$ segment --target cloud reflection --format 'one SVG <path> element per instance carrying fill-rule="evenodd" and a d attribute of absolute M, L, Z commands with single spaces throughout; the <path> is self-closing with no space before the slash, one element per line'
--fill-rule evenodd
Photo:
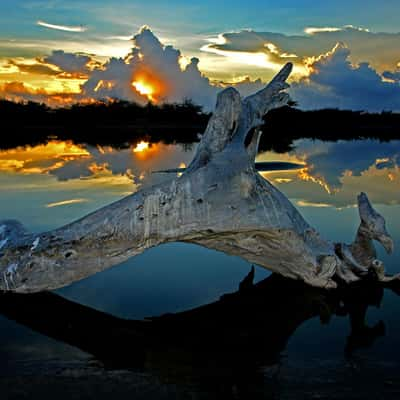
<path fill-rule="evenodd" d="M 83 192 L 89 188 L 94 190 L 110 188 L 114 194 L 117 190 L 121 196 L 134 192 L 139 188 L 173 178 L 171 174 L 153 174 L 152 171 L 176 168 L 190 163 L 194 150 L 187 151 L 180 146 L 146 142 L 134 143 L 124 149 L 117 149 L 107 146 L 78 145 L 68 141 L 54 140 L 42 145 L 24 147 L 0 151 L 0 172 L 3 178 L 9 177 L 8 181 L 2 183 L 2 189 L 19 190 L 12 185 L 17 177 L 27 176 L 30 185 L 34 184 L 37 189 L 43 182 L 43 190 L 55 191 L 68 181 L 69 192 L 46 200 L 43 204 L 48 207 L 84 202 L 88 198 Z M 357 194 L 361 191 L 366 191 L 373 202 L 384 204 L 400 204 L 400 141 L 382 143 L 374 140 L 328 142 L 305 140 L 295 142 L 294 150 L 283 155 L 270 152 L 260 154 L 256 161 L 281 161 L 304 164 L 304 168 L 297 170 L 263 172 L 264 176 L 277 186 L 300 207 L 324 207 L 333 206 L 339 208 L 354 206 Z M 53 177 L 52 183 L 40 176 Z M 24 179 L 24 190 L 29 190 Z"/>
<path fill-rule="evenodd" d="M 67 205 L 82 203 L 89 201 L 88 199 L 81 198 L 79 199 L 72 199 L 55 202 L 50 203 L 46 204 L 46 208 L 50 208 L 62 206 Z"/>
<path fill-rule="evenodd" d="M 187 164 L 192 156 L 192 152 L 175 145 L 167 145 L 160 143 L 150 143 L 142 141 L 127 148 L 118 150 L 108 146 L 92 146 L 80 144 L 75 144 L 70 141 L 51 140 L 47 143 L 35 146 L 18 147 L 12 150 L 0 150 L 0 172 L 19 174 L 46 174 L 55 176 L 59 181 L 66 181 L 74 179 L 97 179 L 116 176 L 124 176 L 134 184 L 142 184 L 153 183 L 166 177 L 151 174 L 153 170 L 177 167 L 183 163 Z"/>
<path fill-rule="evenodd" d="M 301 207 L 322 207 L 333 206 L 338 208 L 349 207 L 355 204 L 357 194 L 362 191 L 366 191 L 373 202 L 383 204 L 400 204 L 400 141 L 394 141 L 382 143 L 374 140 L 328 142 L 305 140 L 296 141 L 294 150 L 283 155 L 276 154 L 269 152 L 259 155 L 258 161 L 274 160 L 294 162 L 304 162 L 307 166 L 299 171 L 288 171 L 263 173 L 265 177 L 270 180 Z"/>

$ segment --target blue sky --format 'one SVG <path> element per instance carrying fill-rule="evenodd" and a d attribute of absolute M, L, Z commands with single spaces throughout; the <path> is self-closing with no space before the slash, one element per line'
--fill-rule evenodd
<path fill-rule="evenodd" d="M 245 28 L 266 31 L 270 30 L 285 33 L 301 33 L 304 27 L 310 25 L 324 26 L 329 25 L 340 26 L 349 24 L 365 27 L 375 31 L 393 32 L 398 30 L 398 17 L 400 13 L 400 2 L 396 0 L 348 0 L 342 0 L 318 2 L 310 0 L 275 0 L 271 1 L 251 0 L 243 1 L 233 0 L 229 2 L 216 0 L 190 1 L 175 0 L 165 1 L 156 0 L 148 1 L 118 0 L 118 2 L 105 0 L 71 0 L 67 1 L 55 0 L 2 0 L 0 4 L 0 35 L 10 37 L 45 37 L 49 33 L 35 27 L 35 22 L 39 19 L 48 20 L 58 24 L 74 25 L 81 24 L 89 26 L 93 32 L 122 34 L 129 29 L 133 30 L 145 24 L 149 25 L 156 31 L 166 32 L 180 36 L 184 34 L 210 34 Z"/>

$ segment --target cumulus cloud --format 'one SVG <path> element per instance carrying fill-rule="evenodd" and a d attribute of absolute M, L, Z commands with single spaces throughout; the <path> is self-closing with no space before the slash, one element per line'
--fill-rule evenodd
<path fill-rule="evenodd" d="M 294 100 L 298 102 L 300 107 L 307 109 L 330 108 L 353 109 L 377 112 L 384 110 L 400 111 L 400 85 L 396 82 L 388 82 L 383 80 L 381 75 L 368 63 L 364 62 L 354 65 L 350 63 L 350 48 L 339 42 L 330 52 L 313 59 L 309 65 L 311 72 L 309 76 L 292 85 L 290 92 Z"/>
<path fill-rule="evenodd" d="M 247 31 L 223 34 L 216 38 L 211 38 L 203 50 L 234 59 L 239 63 L 273 73 L 289 60 L 295 63 L 295 71 L 291 93 L 301 108 L 341 108 L 374 111 L 391 110 L 400 111 L 400 74 L 394 52 L 400 43 L 400 34 L 373 33 L 352 26 L 342 28 L 328 27 L 308 27 L 305 35 L 291 36 L 275 33 Z M 143 27 L 132 39 L 133 46 L 123 58 L 112 57 L 101 64 L 93 55 L 55 50 L 48 56 L 31 61 L 23 60 L 9 61 L 6 68 L 0 69 L 10 77 L 14 68 L 26 74 L 47 75 L 52 92 L 67 88 L 64 94 L 50 95 L 50 91 L 21 84 L 17 88 L 15 81 L 21 80 L 11 77 L 0 93 L 4 97 L 9 89 L 8 98 L 46 101 L 53 105 L 57 103 L 117 99 L 129 100 L 144 104 L 150 100 L 156 103 L 165 102 L 179 102 L 189 99 L 209 110 L 213 109 L 218 91 L 229 85 L 236 87 L 244 97 L 264 87 L 265 81 L 236 76 L 228 81 L 212 81 L 201 73 L 199 58 L 186 59 L 179 50 L 170 45 L 164 45 L 148 27 Z M 392 67 L 381 71 L 376 65 L 382 66 L 383 60 Z M 333 42 L 338 38 L 346 39 L 346 44 Z M 367 57 L 357 61 L 363 54 Z"/>
<path fill-rule="evenodd" d="M 203 50 L 231 56 L 242 53 L 263 54 L 267 55 L 272 62 L 276 62 L 281 58 L 289 57 L 297 65 L 301 66 L 306 58 L 325 53 L 331 49 L 339 42 L 344 42 L 352 49 L 351 61 L 357 63 L 368 61 L 374 69 L 381 73 L 386 70 L 392 70 L 400 60 L 399 50 L 400 44 L 400 33 L 378 33 L 350 25 L 343 27 L 310 27 L 305 29 L 306 35 L 288 35 L 272 32 L 259 32 L 251 30 L 244 30 L 237 32 L 224 33 L 203 48 Z M 279 51 L 275 54 L 268 49 L 268 44 L 273 44 Z"/>
<path fill-rule="evenodd" d="M 163 45 L 160 41 L 148 27 L 144 27 L 132 39 L 133 47 L 124 58 L 111 58 L 102 64 L 87 54 L 65 52 L 61 50 L 55 50 L 48 56 L 35 60 L 31 63 L 12 62 L 21 72 L 38 73 L 59 79 L 73 78 L 82 80 L 79 93 L 68 95 L 76 102 L 91 99 L 98 100 L 119 99 L 134 101 L 143 105 L 150 100 L 154 102 L 179 102 L 190 100 L 202 106 L 207 110 L 211 110 L 214 106 L 217 94 L 226 84 L 218 82 L 212 82 L 199 71 L 199 59 L 193 57 L 189 60 L 184 57 L 181 52 L 170 45 Z M 245 96 L 263 87 L 261 80 L 252 81 L 246 77 L 236 82 L 231 83 Z M 18 96 L 22 96 L 26 91 L 26 99 L 31 100 L 35 90 L 26 87 L 18 92 Z M 63 105 L 65 99 L 58 97 Z M 38 97 L 38 101 L 43 101 L 43 97 Z M 40 95 L 46 95 L 42 89 Z M 16 94 L 11 92 L 8 97 Z M 271 47 L 271 52 L 276 50 Z"/>
<path fill-rule="evenodd" d="M 55 50 L 48 56 L 43 58 L 43 63 L 51 64 L 56 66 L 63 71 L 69 73 L 89 73 L 89 63 L 93 61 L 91 57 L 87 55 L 83 54 L 71 53 L 64 52 L 63 50 Z"/>
<path fill-rule="evenodd" d="M 155 101 L 179 102 L 186 99 L 190 99 L 209 108 L 213 106 L 218 88 L 214 87 L 207 78 L 202 75 L 198 67 L 199 62 L 198 58 L 193 58 L 182 70 L 181 63 L 182 53 L 171 46 L 164 46 L 148 27 L 143 27 L 139 33 L 133 37 L 133 47 L 130 53 L 124 58 L 112 58 L 100 68 L 96 69 L 91 73 L 87 82 L 82 85 L 82 95 L 95 98 L 120 98 L 144 103 L 151 97 Z M 135 82 L 140 85 L 131 85 Z M 145 86 L 147 90 L 141 90 Z"/>
<path fill-rule="evenodd" d="M 260 79 L 252 80 L 248 77 L 244 77 L 240 79 L 233 82 L 221 82 L 221 85 L 225 87 L 233 86 L 234 87 L 239 91 L 242 96 L 248 96 L 263 88 L 266 84 Z"/>
<path fill-rule="evenodd" d="M 241 64 L 263 68 L 275 71 L 281 67 L 283 63 L 290 61 L 294 63 L 294 72 L 304 74 L 305 70 L 300 58 L 294 53 L 288 53 L 271 41 L 265 41 L 254 32 L 248 31 L 243 31 L 247 37 L 246 39 L 242 38 L 239 40 L 248 40 L 247 45 L 240 44 L 236 41 L 232 41 L 229 34 L 220 35 L 216 40 L 210 39 L 211 43 L 205 45 L 200 49 L 204 52 L 211 53 L 226 57 L 231 61 Z"/>
<path fill-rule="evenodd" d="M 109 98 L 120 98 L 143 103 L 150 100 L 157 102 L 179 102 L 189 99 L 196 103 L 201 105 L 207 110 L 211 110 L 214 106 L 217 94 L 225 85 L 221 83 L 214 83 L 201 73 L 199 66 L 200 60 L 194 57 L 189 60 L 185 59 L 181 52 L 170 45 L 163 45 L 150 29 L 145 26 L 133 38 L 133 49 L 123 58 L 112 58 L 101 67 L 92 71 L 87 81 L 82 86 L 82 96 L 100 99 Z M 252 81 L 246 78 L 240 81 L 232 83 L 242 94 L 246 95 L 260 89 L 264 85 L 260 80 Z"/>

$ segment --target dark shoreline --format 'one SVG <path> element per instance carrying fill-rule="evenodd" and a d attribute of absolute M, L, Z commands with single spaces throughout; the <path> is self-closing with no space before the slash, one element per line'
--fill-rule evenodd
<path fill-rule="evenodd" d="M 0 100 L 0 116 L 4 130 L 0 136 L 0 149 L 7 149 L 20 146 L 41 144 L 53 139 L 70 140 L 76 143 L 86 143 L 96 145 L 108 145 L 118 148 L 126 147 L 145 139 L 151 143 L 162 142 L 168 144 L 178 143 L 189 144 L 197 142 L 204 131 L 211 114 L 203 112 L 202 108 L 189 102 L 178 104 L 166 104 L 158 106 L 150 104 L 143 106 L 126 102 L 103 103 L 88 105 L 75 105 L 68 108 L 51 109 L 44 105 L 35 103 L 21 104 Z M 332 109 L 304 111 L 290 106 L 270 111 L 265 118 L 263 128 L 264 134 L 261 139 L 260 150 L 273 150 L 277 152 L 285 152 L 291 149 L 295 140 L 304 138 L 329 141 L 367 139 L 386 141 L 400 139 L 400 114 L 388 112 L 377 113 Z"/>

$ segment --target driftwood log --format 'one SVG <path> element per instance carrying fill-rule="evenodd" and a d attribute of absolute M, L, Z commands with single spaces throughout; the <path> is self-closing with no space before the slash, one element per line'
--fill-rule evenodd
<path fill-rule="evenodd" d="M 323 238 L 311 227 L 283 194 L 256 171 L 254 164 L 264 115 L 270 110 L 287 104 L 291 98 L 284 91 L 288 86 L 286 81 L 293 67 L 289 62 L 263 90 L 243 99 L 234 88 L 226 88 L 219 95 L 214 113 L 209 122 L 192 162 L 182 176 L 137 192 L 61 228 L 39 234 L 29 234 L 20 223 L 15 221 L 0 221 L 0 289 L 21 292 L 34 292 L 55 289 L 87 277 L 124 261 L 151 247 L 168 242 L 182 242 L 193 243 L 240 257 L 287 277 L 301 280 L 312 286 L 331 288 L 337 287 L 337 278 L 346 282 L 356 281 L 372 273 L 380 280 L 385 281 L 399 277 L 385 277 L 383 263 L 377 260 L 372 240 L 380 241 L 387 251 L 392 251 L 393 241 L 386 231 L 384 218 L 372 208 L 365 193 L 360 194 L 358 200 L 361 222 L 355 241 L 350 245 L 333 243 Z"/>

